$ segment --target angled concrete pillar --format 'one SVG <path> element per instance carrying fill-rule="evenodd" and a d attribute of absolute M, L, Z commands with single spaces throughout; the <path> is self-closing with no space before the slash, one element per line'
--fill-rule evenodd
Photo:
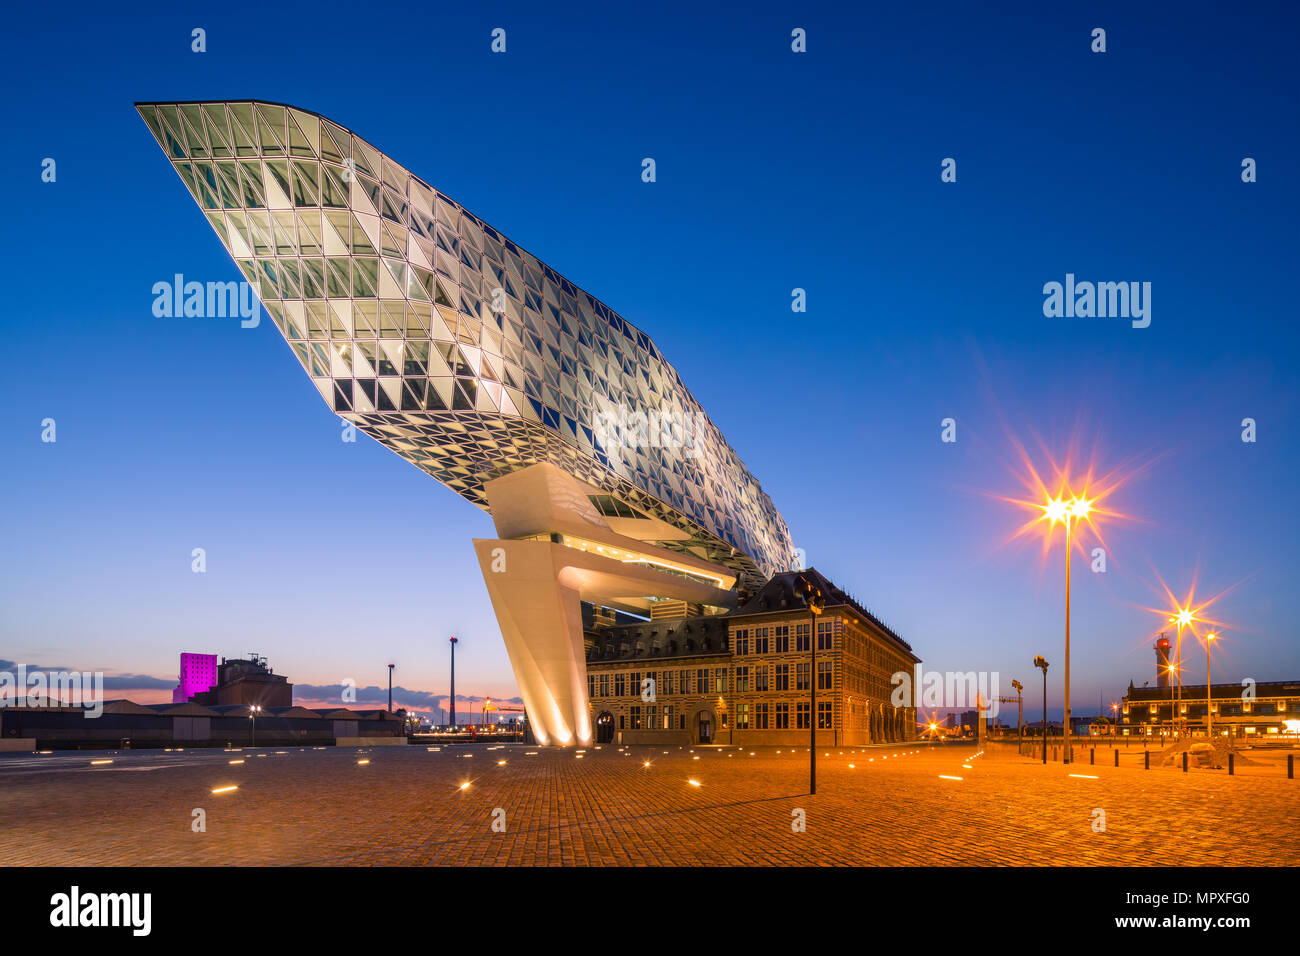
<path fill-rule="evenodd" d="M 540 463 L 484 485 L 500 539 L 475 539 L 474 546 L 531 726 L 540 745 L 590 745 L 594 736 L 588 701 L 581 601 L 647 615 L 653 599 L 680 600 L 720 609 L 735 606 L 734 571 L 651 543 L 682 538 L 681 530 L 646 516 L 607 518 L 592 504 L 591 495 L 605 495 L 552 465 Z"/>

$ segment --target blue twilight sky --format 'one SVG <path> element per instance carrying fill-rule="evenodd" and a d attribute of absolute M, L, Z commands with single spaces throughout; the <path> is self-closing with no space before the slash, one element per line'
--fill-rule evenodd
<path fill-rule="evenodd" d="M 1296 223 L 1300 212 L 1292 4 L 181 4 L 136 14 L 92 4 L 10 9 L 1 43 L 6 143 L 5 348 L 0 470 L 0 658 L 150 676 L 170 688 L 181 649 L 235 655 L 256 650 L 301 685 L 384 685 L 389 660 L 402 689 L 446 693 L 446 635 L 461 635 L 457 690 L 510 697 L 516 691 L 470 539 L 492 535 L 490 518 L 363 435 L 351 445 L 270 321 L 153 318 L 151 286 L 178 273 L 202 281 L 241 277 L 132 107 L 133 100 L 259 97 L 323 113 L 359 133 L 651 334 L 783 513 L 809 560 L 909 639 L 927 666 L 1015 676 L 1035 686 L 1036 653 L 1052 659 L 1052 702 L 1059 707 L 1063 604 L 1060 536 L 1046 558 L 1039 539 L 1004 544 L 1025 514 L 996 498 L 1021 494 L 1018 440 L 1041 470 L 1074 442 L 1103 470 L 1143 466 L 1107 503 L 1135 519 L 1106 524 L 1107 573 L 1091 573 L 1084 554 L 1075 559 L 1073 679 L 1076 713 L 1151 679 L 1162 579 L 1180 596 L 1225 592 L 1211 615 L 1226 625 L 1215 679 L 1297 679 Z M 1044 316 L 1042 285 L 1067 275 L 1152 283 L 1151 323 Z M 122 681 L 138 699 L 161 699 L 147 678 Z M 190 549 L 207 549 L 207 574 L 191 574 Z M 1186 653 L 1189 681 L 1201 681 L 1203 653 Z M 957 159 L 957 183 L 940 182 L 940 161 Z M 191 29 L 207 30 L 207 53 L 191 53 Z M 807 289 L 807 313 L 791 312 L 791 289 Z M 507 30 L 507 53 L 489 51 L 491 30 Z M 940 420 L 957 420 L 957 442 L 940 442 Z M 807 53 L 791 52 L 791 29 L 807 30 Z M 640 181 L 641 159 L 654 157 L 659 180 Z M 57 443 L 41 442 L 41 420 L 57 420 Z M 1091 30 L 1108 31 L 1105 54 L 1091 53 Z M 57 182 L 41 182 L 41 160 L 57 160 Z M 1245 156 L 1258 161 L 1258 183 L 1240 177 Z M 1242 418 L 1254 418 L 1259 439 L 1243 443 Z"/>

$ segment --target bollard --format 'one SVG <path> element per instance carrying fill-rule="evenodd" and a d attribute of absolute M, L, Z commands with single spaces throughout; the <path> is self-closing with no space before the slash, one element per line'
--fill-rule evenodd
<path fill-rule="evenodd" d="M 1114 766 L 1117 767 L 1119 766 L 1119 755 L 1118 750 L 1114 750 Z"/>
<path fill-rule="evenodd" d="M 1184 752 L 1182 755 L 1182 768 L 1184 773 L 1188 772 L 1188 753 Z"/>
<path fill-rule="evenodd" d="M 1287 760 L 1287 773 L 1288 779 L 1294 779 L 1294 755 L 1288 755 Z"/>
<path fill-rule="evenodd" d="M 1235 769 L 1235 755 L 1229 752 L 1228 759 L 1228 775 L 1234 775 Z"/>
<path fill-rule="evenodd" d="M 1090 749 L 1090 764 L 1095 764 L 1095 747 Z"/>
<path fill-rule="evenodd" d="M 1144 750 L 1144 769 L 1149 770 L 1150 768 L 1150 751 Z"/>

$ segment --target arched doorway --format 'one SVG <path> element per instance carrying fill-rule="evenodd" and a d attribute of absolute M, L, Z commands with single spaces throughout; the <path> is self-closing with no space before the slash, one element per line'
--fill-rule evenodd
<path fill-rule="evenodd" d="M 716 730 L 716 724 L 712 710 L 702 709 L 696 713 L 693 720 L 694 728 L 694 743 L 701 744 L 712 744 Z"/>
<path fill-rule="evenodd" d="M 608 712 L 602 712 L 597 719 L 596 724 L 596 742 L 603 744 L 610 743 L 614 740 L 615 724 L 613 715 Z"/>

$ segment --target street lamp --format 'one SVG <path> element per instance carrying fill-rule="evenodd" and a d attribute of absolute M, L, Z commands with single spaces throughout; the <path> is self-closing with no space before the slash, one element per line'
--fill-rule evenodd
<path fill-rule="evenodd" d="M 1047 761 L 1047 728 L 1046 705 L 1047 673 L 1049 662 L 1042 656 L 1040 655 L 1035 657 L 1033 664 L 1042 670 L 1043 678 L 1043 754 L 1042 761 L 1045 765 Z"/>
<path fill-rule="evenodd" d="M 1024 686 L 1017 680 L 1013 678 L 1012 685 L 1018 695 L 1018 753 L 1023 745 L 1023 721 L 1022 716 L 1023 710 L 1022 706 L 1023 702 L 1022 692 Z"/>
<path fill-rule="evenodd" d="M 1170 623 L 1175 623 L 1177 636 L 1176 641 L 1177 702 L 1174 715 L 1176 722 L 1177 737 L 1181 738 L 1182 720 L 1180 711 L 1182 704 L 1181 681 L 1181 636 L 1183 628 L 1198 619 L 1190 608 L 1182 608 L 1173 616 L 1169 618 Z"/>
<path fill-rule="evenodd" d="M 250 715 L 250 746 L 255 746 L 255 715 L 263 709 L 260 705 L 249 705 Z"/>
<path fill-rule="evenodd" d="M 1212 738 L 1212 695 L 1211 672 L 1211 643 L 1219 637 L 1216 633 L 1209 633 L 1206 637 L 1207 688 L 1206 692 L 1207 696 L 1206 702 L 1207 706 L 1206 716 L 1207 732 L 1207 738 Z"/>
<path fill-rule="evenodd" d="M 801 575 L 795 581 L 795 593 L 804 603 L 810 613 L 810 643 L 811 659 L 809 671 L 810 685 L 810 795 L 816 795 L 816 753 L 817 749 L 816 732 L 817 726 L 816 703 L 816 682 L 817 619 L 824 609 L 825 603 L 822 593 L 807 577 Z"/>
<path fill-rule="evenodd" d="M 1063 495 L 1048 500 L 1046 504 L 1040 506 L 1044 512 L 1044 516 L 1053 526 L 1059 521 L 1063 523 L 1065 528 L 1066 580 L 1064 689 L 1063 762 L 1070 763 L 1072 755 L 1070 748 L 1070 621 L 1071 591 L 1071 546 L 1072 518 L 1075 523 L 1088 518 L 1095 500 L 1075 495 L 1067 502 Z"/>

